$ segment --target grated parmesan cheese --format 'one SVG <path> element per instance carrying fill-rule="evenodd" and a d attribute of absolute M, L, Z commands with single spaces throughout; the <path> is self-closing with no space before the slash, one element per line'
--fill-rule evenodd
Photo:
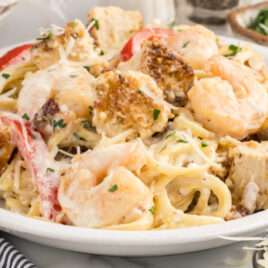
<path fill-rule="evenodd" d="M 248 263 L 249 263 L 250 260 L 252 255 L 252 251 L 255 250 L 264 250 L 263 259 L 261 259 L 257 260 L 257 263 L 265 268 L 268 267 L 268 237 L 233 237 L 219 236 L 219 238 L 225 239 L 227 240 L 240 242 L 243 241 L 259 241 L 261 242 L 257 243 L 255 248 L 248 247 L 246 246 L 242 248 L 246 250 L 247 250 L 247 254 L 244 259 L 240 260 L 230 259 L 231 258 L 226 259 L 226 263 L 233 266 L 242 266 Z M 251 253 L 250 257 L 249 254 L 249 253 Z"/>

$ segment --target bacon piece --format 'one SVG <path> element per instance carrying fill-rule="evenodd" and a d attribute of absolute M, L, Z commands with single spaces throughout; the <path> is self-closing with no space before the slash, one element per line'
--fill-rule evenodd
<path fill-rule="evenodd" d="M 55 114 L 59 111 L 59 107 L 55 99 L 51 98 L 46 101 L 46 102 L 42 107 L 34 116 L 33 121 L 33 126 L 35 127 L 42 132 L 42 131 L 46 126 L 49 122 L 49 119 Z"/>

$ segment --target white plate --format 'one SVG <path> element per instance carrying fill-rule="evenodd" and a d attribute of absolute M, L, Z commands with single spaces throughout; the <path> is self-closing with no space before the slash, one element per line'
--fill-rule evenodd
<path fill-rule="evenodd" d="M 0 208 L 0 229 L 20 237 L 43 244 L 69 250 L 98 254 L 125 256 L 142 256 L 165 255 L 190 252 L 217 247 L 231 243 L 230 241 L 219 238 L 219 236 L 250 236 L 264 231 L 268 226 L 268 210 L 264 211 L 239 219 L 227 222 L 212 225 L 171 230 L 151 231 L 119 231 L 81 228 L 51 223 L 26 217 Z M 253 44 L 252 45 L 264 58 L 268 64 L 268 48 Z M 236 39 L 228 38 L 223 38 L 228 42 L 234 44 L 240 44 L 245 42 Z M 0 55 L 7 50 L 7 48 L 0 51 Z"/>

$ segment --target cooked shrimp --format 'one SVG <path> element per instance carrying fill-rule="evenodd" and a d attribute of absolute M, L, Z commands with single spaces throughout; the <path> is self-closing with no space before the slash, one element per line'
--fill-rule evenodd
<path fill-rule="evenodd" d="M 86 152 L 80 155 L 75 156 L 72 162 L 72 166 L 61 179 L 58 198 L 63 210 L 74 225 L 85 227 L 94 227 L 98 228 L 123 223 L 128 223 L 136 220 L 147 212 L 152 205 L 152 196 L 147 186 L 137 177 L 132 172 L 138 172 L 146 162 L 146 157 L 144 149 L 140 143 L 125 143 L 123 144 L 116 144 L 108 147 Z"/>
<path fill-rule="evenodd" d="M 193 109 L 195 113 L 195 118 L 207 128 L 212 131 L 221 136 L 228 135 L 240 140 L 252 133 L 255 133 L 261 126 L 267 116 L 267 110 L 268 100 L 267 93 L 264 86 L 256 80 L 254 75 L 249 68 L 238 63 L 218 55 L 212 57 L 205 65 L 205 70 L 210 71 L 220 77 L 210 78 L 206 78 L 196 82 L 188 94 Z"/>
<path fill-rule="evenodd" d="M 177 52 L 187 63 L 191 65 L 192 68 L 197 69 L 202 69 L 205 62 L 212 56 L 219 53 L 218 46 L 217 47 L 216 37 L 214 33 L 203 26 L 199 25 L 196 25 L 180 32 L 167 38 L 163 40 L 167 47 Z"/>
<path fill-rule="evenodd" d="M 177 52 L 192 68 L 197 69 L 202 69 L 205 62 L 212 56 L 218 53 L 218 48 L 216 40 L 216 37 L 213 32 L 204 27 L 200 25 L 195 26 L 191 27 L 180 32 L 163 40 L 167 47 Z"/>
<path fill-rule="evenodd" d="M 88 109 L 89 105 L 93 105 L 94 97 L 94 91 L 90 84 L 95 79 L 83 67 L 70 65 L 71 64 L 57 64 L 47 69 L 41 70 L 27 77 L 23 82 L 23 86 L 20 92 L 17 104 L 19 114 L 22 115 L 26 113 L 30 119 L 33 119 L 34 115 L 41 109 L 48 99 L 55 98 L 61 110 L 72 110 L 77 117 L 82 117 L 88 115 Z"/>

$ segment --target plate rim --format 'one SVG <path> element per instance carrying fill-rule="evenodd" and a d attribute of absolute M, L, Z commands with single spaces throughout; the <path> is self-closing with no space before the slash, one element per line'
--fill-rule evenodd
<path fill-rule="evenodd" d="M 67 241 L 84 244 L 123 246 L 133 247 L 141 245 L 144 246 L 162 246 L 187 244 L 216 240 L 223 236 L 234 236 L 241 235 L 266 228 L 268 228 L 268 209 L 242 218 L 215 224 L 210 225 L 164 230 L 113 230 L 88 228 L 58 224 L 37 219 L 13 212 L 0 207 L 0 229 L 12 233 L 21 233 L 41 238 L 55 239 L 62 242 Z M 249 44 L 265 58 L 259 50 L 266 50 L 268 53 L 268 48 L 251 42 L 231 37 L 219 36 L 219 38 L 230 43 L 245 44 Z M 33 40 L 27 40 L 0 49 L 0 55 L 12 48 L 25 43 L 33 42 Z M 163 253 L 165 255 L 171 253 Z"/>

